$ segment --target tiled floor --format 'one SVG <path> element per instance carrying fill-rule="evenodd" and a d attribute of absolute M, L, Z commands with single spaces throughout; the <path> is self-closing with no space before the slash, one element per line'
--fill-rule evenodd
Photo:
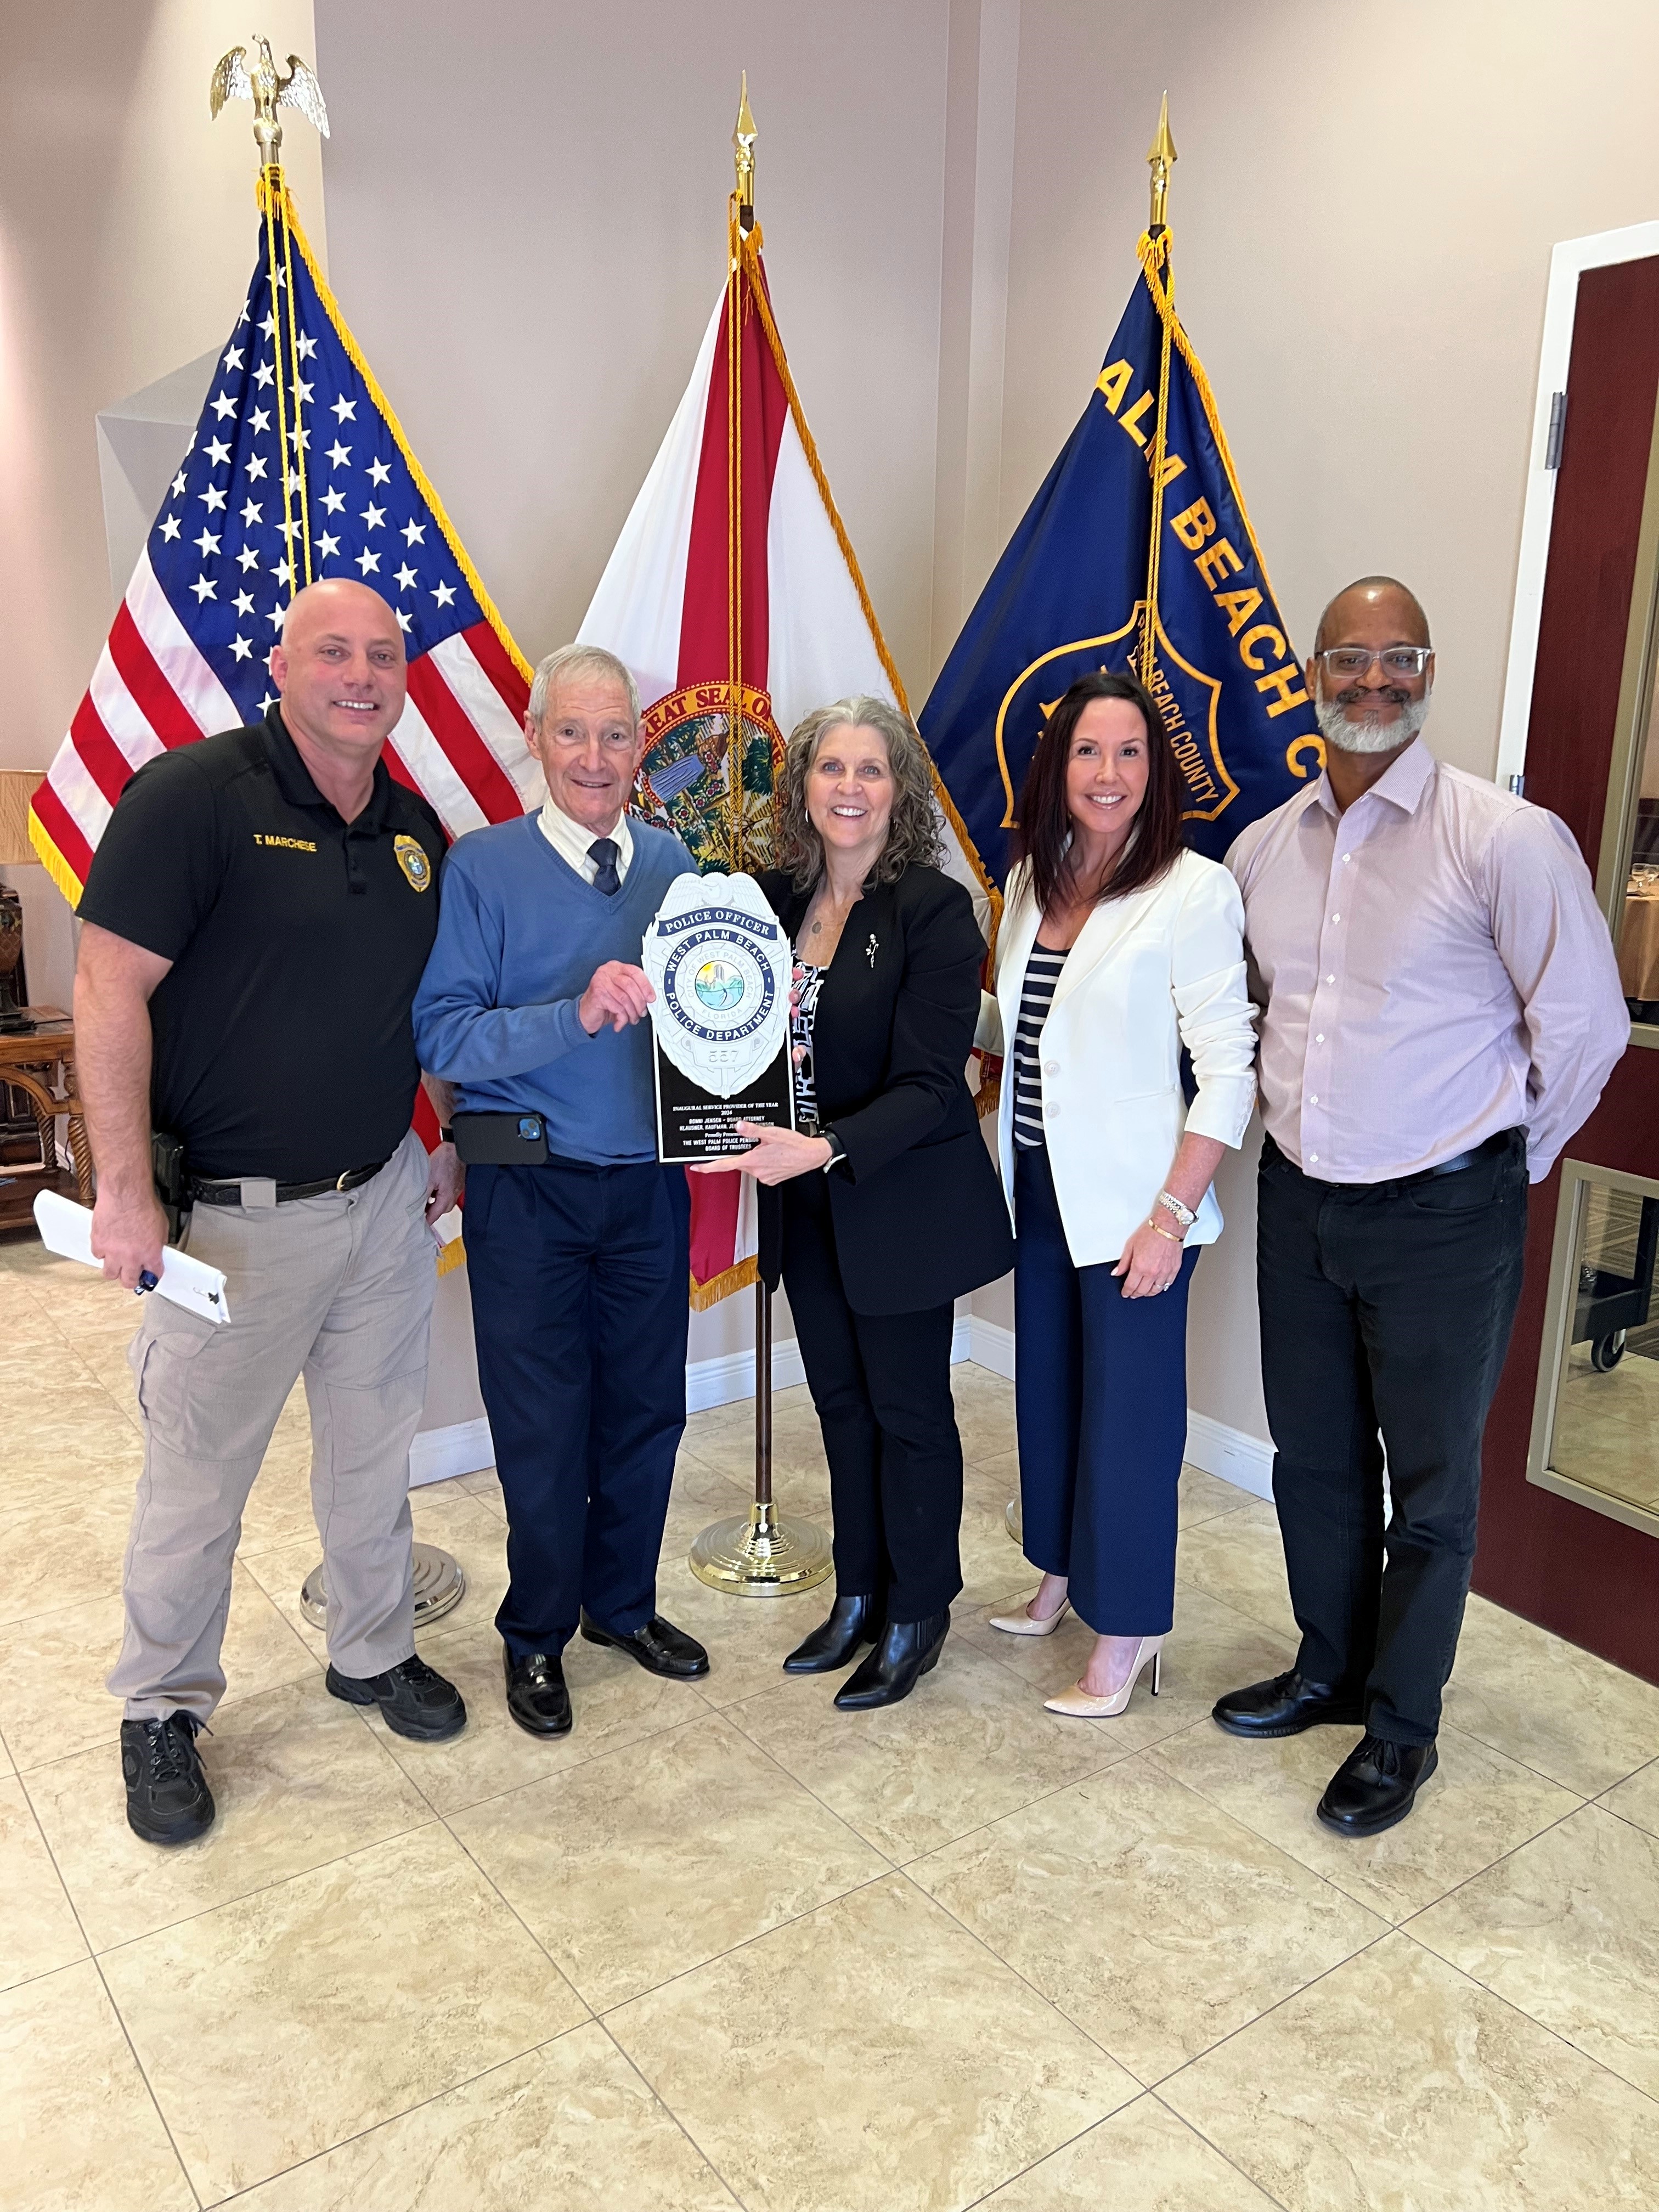
<path fill-rule="evenodd" d="M 1448 1704 L 1440 1771 L 1401 1829 L 1356 1847 L 1320 1830 L 1311 1804 L 1350 1738 L 1336 1730 L 1255 1748 L 1222 1737 L 1206 1717 L 1217 1692 L 1282 1664 L 1291 1626 L 1270 1510 L 1195 1470 L 1186 1478 L 1178 1618 L 1163 1692 L 1115 1723 L 1075 1724 L 1044 1713 L 1042 1695 L 1075 1676 L 1085 1632 L 1021 1644 L 989 1631 L 986 1615 L 1031 1585 L 1000 1520 L 1014 1469 L 1009 1387 L 975 1367 L 956 1370 L 969 1469 L 964 1592 L 944 1663 L 900 1709 L 841 1717 L 823 1681 L 786 1680 L 777 1662 L 823 1602 L 745 1603 L 707 1592 L 682 1563 L 697 1528 L 741 1504 L 749 1409 L 731 1407 L 690 1423 L 664 1555 L 662 1608 L 710 1642 L 714 1669 L 701 1689 L 658 1684 L 617 1655 L 572 1647 L 576 1732 L 544 1747 L 506 1723 L 490 1615 L 503 1578 L 500 1495 L 488 1475 L 419 1492 L 416 1528 L 465 1560 L 471 1592 L 424 1647 L 467 1691 L 472 1723 L 453 1747 L 413 1747 L 323 1694 L 319 1641 L 298 1618 L 296 1587 L 313 1559 L 302 1411 L 286 1413 L 246 1518 L 227 1644 L 231 1692 L 204 1746 L 222 1817 L 203 1844 L 163 1856 L 123 1825 L 113 1705 L 100 1686 L 119 1638 L 118 1565 L 138 1449 L 121 1349 L 133 1317 L 125 1297 L 17 1242 L 0 1250 L 0 2206 L 35 2212 L 158 2212 L 234 2200 L 268 2212 L 1602 2212 L 1659 2203 L 1659 1692 L 1476 1600 Z M 809 1406 L 793 1390 L 777 1404 L 779 1485 L 789 1510 L 824 1512 L 824 1480 Z"/>

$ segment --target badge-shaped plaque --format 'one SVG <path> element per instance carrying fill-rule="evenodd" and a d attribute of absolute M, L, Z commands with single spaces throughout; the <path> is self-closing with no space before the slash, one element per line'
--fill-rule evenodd
<path fill-rule="evenodd" d="M 734 1133 L 738 1119 L 794 1126 L 787 1046 L 792 950 L 781 925 L 752 877 L 716 874 L 678 878 L 644 939 L 641 964 L 657 994 L 651 1008 L 656 1048 L 659 1156 L 665 1160 L 692 1160 L 743 1149 L 746 1141 Z"/>

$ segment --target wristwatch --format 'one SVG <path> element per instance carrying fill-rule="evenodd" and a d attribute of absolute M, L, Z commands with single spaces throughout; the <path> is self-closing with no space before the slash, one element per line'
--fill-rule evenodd
<path fill-rule="evenodd" d="M 817 1133 L 830 1146 L 830 1158 L 824 1164 L 823 1172 L 827 1174 L 837 1163 L 844 1161 L 847 1156 L 839 1137 L 832 1128 L 822 1126 Z"/>
<path fill-rule="evenodd" d="M 455 1141 L 453 1127 L 441 1126 L 440 1132 L 441 1143 L 453 1145 Z"/>
<path fill-rule="evenodd" d="M 1165 1189 L 1158 1194 L 1156 1204 L 1168 1211 L 1175 1218 L 1184 1232 L 1191 1229 L 1198 1218 L 1195 1210 L 1188 1207 Z"/>

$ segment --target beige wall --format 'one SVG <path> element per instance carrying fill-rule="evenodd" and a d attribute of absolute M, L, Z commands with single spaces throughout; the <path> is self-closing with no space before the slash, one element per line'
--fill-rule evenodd
<path fill-rule="evenodd" d="M 1322 600 L 1352 575 L 1382 568 L 1407 577 L 1428 605 L 1439 650 L 1432 741 L 1451 760 L 1490 774 L 1496 745 L 1550 247 L 1558 240 L 1659 216 L 1658 13 L 1649 0 L 1395 0 L 1387 9 L 1342 0 L 1283 0 L 1244 8 L 1205 0 L 1152 12 L 1090 0 L 1026 0 L 1023 7 L 1004 434 L 1002 525 L 1010 529 L 1079 412 L 1134 274 L 1133 245 L 1146 211 L 1146 152 L 1166 86 L 1179 158 L 1170 201 L 1180 311 L 1211 377 L 1263 551 L 1304 653 Z"/>
<path fill-rule="evenodd" d="M 217 57 L 248 37 L 247 11 L 219 0 L 52 0 L 52 5 L 7 7 L 0 82 L 0 768 L 44 769 L 55 751 L 100 651 L 112 614 L 94 423 L 97 412 L 226 338 L 254 263 L 256 156 L 246 102 L 210 121 L 207 87 Z M 258 15 L 278 56 L 313 52 L 311 0 L 262 0 Z M 286 134 L 291 180 L 324 245 L 316 135 L 299 121 Z"/>

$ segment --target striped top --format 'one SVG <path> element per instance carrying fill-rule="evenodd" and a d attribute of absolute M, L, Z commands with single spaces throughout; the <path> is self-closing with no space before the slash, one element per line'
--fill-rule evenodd
<path fill-rule="evenodd" d="M 791 1014 L 789 1028 L 793 1078 L 796 1127 L 799 1133 L 812 1135 L 819 1133 L 813 1038 L 816 1013 L 827 967 L 805 963 L 797 957 L 793 966 Z"/>
<path fill-rule="evenodd" d="M 1042 1096 L 1039 1056 L 1040 1037 L 1068 953 L 1034 944 L 1026 965 L 1012 1057 L 1014 1087 L 1013 1136 L 1018 1147 L 1033 1149 L 1044 1144 Z"/>

